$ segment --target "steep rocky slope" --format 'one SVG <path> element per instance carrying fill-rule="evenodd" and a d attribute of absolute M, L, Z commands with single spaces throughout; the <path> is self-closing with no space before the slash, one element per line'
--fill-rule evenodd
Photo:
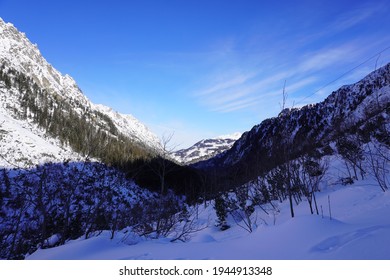
<path fill-rule="evenodd" d="M 285 109 L 276 117 L 267 119 L 244 134 L 235 143 L 231 149 L 214 158 L 195 164 L 200 169 L 217 169 L 232 174 L 232 169 L 235 173 L 242 183 L 249 178 L 254 178 L 289 159 L 293 159 L 305 154 L 314 153 L 325 154 L 334 152 L 333 145 L 343 138 L 359 136 L 359 141 L 366 142 L 370 141 L 370 137 L 389 146 L 390 116 L 390 63 L 373 72 L 355 84 L 344 86 L 332 93 L 322 102 L 305 106 L 301 108 Z"/>
<path fill-rule="evenodd" d="M 0 17 L 0 102 L 1 112 L 4 118 L 13 118 L 33 133 L 38 132 L 39 136 L 53 143 L 61 144 L 59 148 L 85 155 L 90 155 L 109 161 L 108 155 L 95 151 L 104 149 L 112 152 L 121 150 L 125 153 L 144 154 L 160 149 L 159 139 L 140 122 L 132 116 L 118 113 L 105 106 L 93 104 L 83 93 L 72 78 L 68 75 L 63 75 L 44 59 L 37 46 L 31 43 L 24 33 L 19 32 L 11 23 L 5 23 Z M 31 154 L 30 149 L 25 151 L 26 159 Z M 79 135 L 71 135 L 73 131 Z M 7 130 L 4 125 L 1 130 Z M 50 157 L 56 157 L 54 152 Z M 33 158 L 40 159 L 39 155 Z"/>

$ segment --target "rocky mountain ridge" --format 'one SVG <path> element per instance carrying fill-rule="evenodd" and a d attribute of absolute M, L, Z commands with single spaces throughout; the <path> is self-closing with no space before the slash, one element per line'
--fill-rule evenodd
<path fill-rule="evenodd" d="M 188 148 L 178 150 L 171 154 L 171 157 L 179 163 L 188 165 L 211 158 L 229 149 L 233 146 L 234 142 L 241 137 L 241 133 L 233 133 L 235 134 L 221 136 L 214 138 L 208 139 L 204 139 L 196 143 L 192 146 Z"/>
<path fill-rule="evenodd" d="M 44 59 L 37 46 L 31 43 L 24 33 L 19 32 L 11 23 L 5 23 L 0 17 L 0 87 L 1 113 L 5 117 L 10 117 L 20 122 L 25 122 L 25 127 L 32 131 L 37 124 L 39 132 L 44 138 L 53 138 L 51 142 L 61 143 L 60 148 L 74 154 L 87 153 L 89 152 L 75 147 L 74 139 L 70 140 L 68 135 L 62 135 L 61 128 L 55 128 L 53 124 L 54 117 L 69 118 L 68 124 L 74 124 L 76 119 L 83 125 L 90 125 L 90 135 L 82 137 L 76 141 L 85 142 L 97 137 L 104 138 L 105 142 L 114 142 L 120 147 L 124 141 L 132 142 L 139 149 L 145 149 L 152 152 L 160 149 L 161 145 L 157 136 L 152 133 L 147 127 L 131 115 L 121 114 L 103 105 L 93 104 L 83 93 L 72 78 L 68 75 L 63 75 Z M 31 157 L 27 160 L 38 163 L 40 158 L 46 158 L 37 155 L 34 161 Z M 56 155 L 51 153 L 52 160 L 56 160 Z M 4 125 L 1 130 L 5 131 Z M 79 129 L 85 131 L 84 127 Z"/>
<path fill-rule="evenodd" d="M 244 133 L 240 139 L 235 142 L 231 149 L 218 156 L 193 165 L 201 169 L 215 169 L 232 174 L 232 169 L 237 178 L 244 174 L 241 183 L 251 178 L 252 179 L 282 163 L 306 154 L 316 153 L 320 156 L 326 154 L 337 152 L 334 146 L 343 139 L 358 138 L 360 142 L 378 141 L 390 146 L 388 132 L 390 128 L 390 63 L 368 75 L 360 81 L 354 84 L 344 86 L 330 94 L 324 101 L 299 108 L 286 109 L 276 117 L 268 119 L 255 126 L 249 131 Z"/>

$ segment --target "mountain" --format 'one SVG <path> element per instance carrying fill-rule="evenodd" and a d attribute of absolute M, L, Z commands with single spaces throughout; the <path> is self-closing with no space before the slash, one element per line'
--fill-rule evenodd
<path fill-rule="evenodd" d="M 160 161 L 165 165 L 172 163 L 162 157 L 162 146 L 157 137 L 133 116 L 119 113 L 103 105 L 93 104 L 81 91 L 74 80 L 68 75 L 63 75 L 49 64 L 34 45 L 12 25 L 0 20 L 0 259 L 22 259 L 39 248 L 53 247 L 82 236 L 89 239 L 103 229 L 111 229 L 113 238 L 119 230 L 130 227 L 140 235 L 144 233 L 160 236 L 169 234 L 185 216 L 177 214 L 186 211 L 185 200 L 167 188 L 163 193 L 153 192 L 154 183 L 159 184 L 159 173 L 152 168 L 153 164 L 160 168 Z M 138 184 L 143 173 L 152 183 Z M 164 179 L 169 187 L 175 186 L 168 177 Z M 178 179 L 174 179 L 183 190 L 183 185 Z M 174 170 L 178 173 L 184 173 L 179 169 Z M 190 176 L 182 175 L 186 180 Z"/>
<path fill-rule="evenodd" d="M 265 120 L 237 139 L 229 137 L 198 142 L 194 150 L 181 151 L 183 158 L 192 158 L 233 145 L 210 159 L 187 166 L 178 165 L 163 156 L 165 151 L 153 134 L 132 116 L 120 114 L 105 106 L 92 104 L 70 76 L 59 73 L 42 56 L 36 46 L 14 27 L 0 20 L 0 259 L 92 257 L 107 258 L 204 258 L 210 245 L 218 254 L 211 258 L 331 258 L 388 258 L 388 234 L 390 147 L 390 64 L 373 72 L 359 82 L 340 88 L 320 103 L 284 110 L 277 117 Z M 93 244 L 106 251 L 92 250 Z M 116 245 L 113 251 L 106 244 Z M 131 250 L 123 244 L 135 246 Z M 179 252 L 196 252 L 183 255 Z M 285 232 L 291 235 L 287 241 Z M 252 250 L 257 243 L 258 250 Z"/>
<path fill-rule="evenodd" d="M 68 146 L 61 146 L 59 142 L 52 138 L 45 137 L 45 133 L 34 125 L 23 121 L 14 119 L 0 106 L 0 167 L 16 167 L 33 166 L 40 163 L 53 161 L 54 162 L 66 161 L 70 159 L 75 161 L 80 160 L 81 156 L 74 152 Z"/>
<path fill-rule="evenodd" d="M 188 148 L 179 150 L 171 154 L 171 157 L 178 162 L 185 165 L 196 163 L 196 162 L 206 160 L 219 154 L 229 149 L 233 146 L 234 142 L 241 137 L 241 133 L 233 133 L 235 134 L 220 136 L 215 138 L 202 140 L 196 143 L 192 146 Z"/>
<path fill-rule="evenodd" d="M 373 72 L 355 84 L 344 86 L 330 94 L 325 100 L 319 103 L 307 105 L 301 108 L 284 109 L 277 117 L 267 119 L 255 126 L 249 131 L 244 133 L 240 139 L 235 142 L 231 149 L 217 157 L 195 164 L 196 167 L 204 170 L 215 169 L 221 171 L 221 177 L 228 177 L 232 174 L 237 174 L 234 178 L 238 184 L 244 183 L 256 177 L 289 160 L 305 155 L 314 155 L 319 156 L 334 153 L 340 153 L 344 144 L 349 150 L 353 146 L 359 147 L 363 144 L 375 140 L 390 147 L 389 127 L 390 119 L 390 63 Z"/>
<path fill-rule="evenodd" d="M 116 160 L 114 155 L 122 154 L 122 161 L 133 158 L 141 157 L 160 149 L 161 145 L 158 138 L 133 116 L 121 114 L 105 106 L 93 104 L 83 93 L 72 78 L 68 75 L 63 75 L 45 60 L 36 45 L 32 44 L 24 34 L 20 32 L 10 23 L 5 23 L 0 17 L 0 105 L 2 118 L 11 118 L 15 125 L 12 129 L 21 126 L 40 137 L 42 141 L 48 141 L 60 150 L 64 150 L 63 156 L 57 156 L 60 151 L 49 152 L 45 158 L 44 152 L 30 150 L 32 146 L 27 143 L 22 145 L 31 147 L 23 152 L 33 164 L 48 159 L 60 161 L 65 157 L 73 158 L 76 154 L 95 157 L 107 162 L 111 162 Z M 11 133 L 8 120 L 6 127 L 3 123 L 1 130 L 3 135 Z M 13 138 L 2 137 L 2 142 Z M 20 142 L 27 138 L 15 139 Z"/>

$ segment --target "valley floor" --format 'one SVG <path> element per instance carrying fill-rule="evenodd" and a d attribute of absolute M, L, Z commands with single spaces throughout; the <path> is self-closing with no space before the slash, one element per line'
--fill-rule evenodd
<path fill-rule="evenodd" d="M 382 192 L 379 187 L 368 182 L 358 182 L 354 185 L 329 187 L 317 195 L 318 204 L 323 213 L 319 215 L 310 215 L 308 203 L 304 201 L 295 207 L 296 218 L 291 219 L 288 202 L 279 203 L 280 213 L 266 215 L 262 210 L 257 210 L 257 219 L 258 227 L 250 234 L 230 220 L 231 228 L 223 232 L 214 226 L 216 216 L 212 204 L 200 211 L 199 222 L 209 226 L 205 229 L 194 234 L 189 242 L 171 242 L 167 239 L 149 240 L 127 235 L 122 232 L 117 234 L 114 239 L 110 240 L 108 232 L 104 232 L 98 236 L 86 240 L 82 238 L 77 240 L 73 240 L 62 246 L 49 249 L 41 249 L 26 258 L 29 259 L 171 259 L 186 259 L 191 260 L 214 259 L 296 259 L 300 260 L 309 259 L 335 259 L 390 260 L 390 192 Z M 328 198 L 330 201 L 331 219 Z"/>

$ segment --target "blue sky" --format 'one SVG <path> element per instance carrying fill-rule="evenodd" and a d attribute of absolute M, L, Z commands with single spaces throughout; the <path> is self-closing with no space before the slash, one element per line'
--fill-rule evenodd
<path fill-rule="evenodd" d="M 0 0 L 0 16 L 7 22 L 11 22 L 33 42 L 37 44 L 45 58 L 62 73 L 71 75 L 83 91 L 93 102 L 107 105 L 122 113 L 130 113 L 144 123 L 159 136 L 174 132 L 173 144 L 185 147 L 205 138 L 249 130 L 266 118 L 275 116 L 279 113 L 283 87 L 286 81 L 287 106 L 300 106 L 321 101 L 339 86 L 357 81 L 378 67 L 390 62 L 390 48 L 353 71 L 351 70 L 390 45 L 390 1 L 263 1 L 259 0 L 221 1 L 204 0 L 126 1 L 48 1 Z M 337 81 L 326 85 L 341 76 Z"/>

